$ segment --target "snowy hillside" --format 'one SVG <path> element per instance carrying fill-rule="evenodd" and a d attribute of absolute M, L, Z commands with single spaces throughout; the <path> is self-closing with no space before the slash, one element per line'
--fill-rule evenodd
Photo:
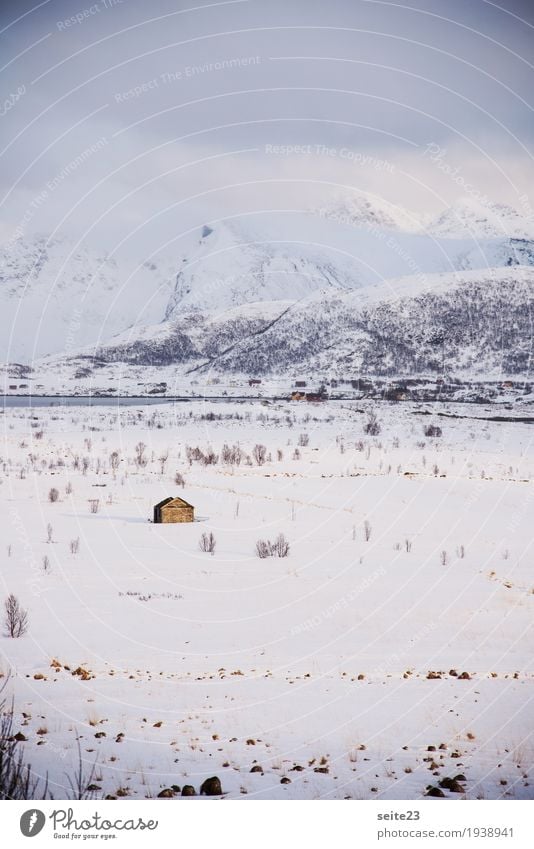
<path fill-rule="evenodd" d="M 249 218 L 216 223 L 204 228 L 193 253 L 184 257 L 166 313 L 166 318 L 176 318 L 188 310 L 215 312 L 246 303 L 283 300 L 299 301 L 317 290 L 352 290 L 378 284 L 391 278 L 522 264 L 534 264 L 534 247 L 529 253 L 527 245 L 514 245 L 508 237 L 473 239 L 468 232 L 461 238 L 440 238 L 432 235 L 388 229 L 395 224 L 378 209 L 375 216 L 370 215 L 354 227 L 341 212 L 338 218 L 321 214 L 294 212 L 259 214 Z"/>
<path fill-rule="evenodd" d="M 44 360 L 36 369 L 64 374 L 67 381 L 83 366 L 90 375 L 95 364 L 98 370 L 107 362 L 151 367 L 177 366 L 182 373 L 230 372 L 261 376 L 287 374 L 293 372 L 343 377 L 359 375 L 435 375 L 444 372 L 473 377 L 499 378 L 504 375 L 529 375 L 532 352 L 532 314 L 534 283 L 534 268 L 508 268 L 435 275 L 424 278 L 399 278 L 377 286 L 354 291 L 322 289 L 296 303 L 277 301 L 243 305 L 215 314 L 197 312 L 152 327 L 132 329 L 115 338 L 112 344 L 81 352 L 74 359 Z"/>
<path fill-rule="evenodd" d="M 64 365 L 95 354 L 104 362 L 122 362 L 144 366 L 178 364 L 186 371 L 209 367 L 220 371 L 280 374 L 293 366 L 362 370 L 372 373 L 433 373 L 444 368 L 480 374 L 525 373 L 529 370 L 534 249 L 534 227 L 511 208 L 462 202 L 425 227 L 415 215 L 362 193 L 337 199 L 317 210 L 270 211 L 210 223 L 177 236 L 171 258 L 128 263 L 58 239 L 19 241 L 4 251 L 0 275 L 0 325 L 4 342 L 0 360 L 30 364 L 44 356 L 43 367 L 54 368 L 58 358 Z"/>
<path fill-rule="evenodd" d="M 72 350 L 106 339 L 136 322 L 151 323 L 162 319 L 174 280 L 167 267 L 154 264 L 118 263 L 114 258 L 90 250 L 83 243 L 78 247 L 66 238 L 47 240 L 44 236 L 31 239 L 19 239 L 2 249 L 0 265 L 0 360 L 29 362 L 34 358 L 48 353 Z"/>

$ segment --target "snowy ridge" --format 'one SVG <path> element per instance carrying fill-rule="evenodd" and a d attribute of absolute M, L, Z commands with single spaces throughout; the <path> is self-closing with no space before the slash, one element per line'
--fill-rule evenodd
<path fill-rule="evenodd" d="M 95 355 L 103 362 L 123 362 L 142 366 L 178 364 L 185 371 L 205 368 L 277 375 L 294 366 L 360 370 L 386 374 L 398 367 L 410 374 L 446 367 L 494 372 L 506 367 L 512 371 L 529 369 L 534 248 L 533 226 L 510 207 L 462 201 L 426 226 L 410 213 L 361 193 L 332 201 L 322 209 L 270 211 L 208 223 L 177 239 L 179 257 L 128 263 L 58 239 L 19 240 L 5 248 L 0 275 L 0 323 L 5 341 L 1 359 L 29 364 L 45 354 L 47 368 L 59 361 L 69 364 Z M 439 358 L 429 340 L 445 337 Z"/>
<path fill-rule="evenodd" d="M 354 291 L 319 290 L 296 303 L 275 301 L 241 305 L 215 315 L 197 313 L 150 328 L 133 328 L 115 339 L 113 344 L 83 351 L 75 360 L 47 360 L 46 369 L 70 372 L 84 363 L 92 368 L 95 355 L 99 365 L 115 363 L 147 367 L 176 366 L 184 376 L 196 372 L 236 373 L 260 376 L 283 375 L 296 369 L 301 373 L 346 377 L 361 374 L 418 376 L 445 372 L 494 378 L 504 374 L 530 374 L 532 349 L 532 322 L 534 311 L 534 268 L 504 269 L 431 275 L 427 278 L 401 278 Z"/>

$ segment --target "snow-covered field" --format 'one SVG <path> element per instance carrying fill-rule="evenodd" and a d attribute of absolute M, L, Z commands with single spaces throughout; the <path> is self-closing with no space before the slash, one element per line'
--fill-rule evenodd
<path fill-rule="evenodd" d="M 39 774 L 48 774 L 52 795 L 64 799 L 77 759 L 78 733 L 87 776 L 95 759 L 94 793 L 130 798 L 152 797 L 173 785 L 198 787 L 207 776 L 218 775 L 227 798 L 418 799 L 445 777 L 465 776 L 460 783 L 467 798 L 534 798 L 534 670 L 532 666 L 532 617 L 534 606 L 531 539 L 534 468 L 530 423 L 490 422 L 496 408 L 377 403 L 378 435 L 366 435 L 370 403 L 266 404 L 259 402 L 206 404 L 199 401 L 172 406 L 10 408 L 1 413 L 4 429 L 1 479 L 1 601 L 11 592 L 29 612 L 29 631 L 20 639 L 0 638 L 1 668 L 15 697 L 15 729 L 25 735 L 25 755 Z M 154 503 L 169 495 L 181 495 L 196 506 L 196 523 L 166 526 L 149 523 Z M 288 558 L 255 556 L 257 539 L 274 539 L 281 532 L 291 544 Z M 186 446 L 219 455 L 216 464 L 188 463 Z M 222 444 L 241 446 L 241 464 L 222 463 Z M 200 535 L 212 531 L 217 542 L 214 555 L 199 550 Z M 255 444 L 266 445 L 267 460 L 259 465 L 252 456 Z M 432 423 L 442 428 L 441 437 L 426 437 L 423 428 Z M 185 478 L 185 487 L 174 484 L 177 471 Z M 111 469 L 111 454 L 117 451 L 118 469 Z M 50 489 L 58 489 L 58 501 L 49 501 Z"/>

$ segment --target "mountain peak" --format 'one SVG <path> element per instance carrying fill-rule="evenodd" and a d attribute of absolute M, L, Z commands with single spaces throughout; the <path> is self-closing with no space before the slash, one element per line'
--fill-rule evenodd
<path fill-rule="evenodd" d="M 321 216 L 354 227 L 376 227 L 386 230 L 397 230 L 407 232 L 418 232 L 421 228 L 421 223 L 418 217 L 413 213 L 374 194 L 361 191 L 352 191 L 348 194 L 339 194 L 323 206 L 316 210 Z"/>
<path fill-rule="evenodd" d="M 426 231 L 438 236 L 464 237 L 469 236 L 477 238 L 505 238 L 534 239 L 534 224 L 521 214 L 512 206 L 502 203 L 492 203 L 468 196 L 461 198 L 431 221 Z"/>

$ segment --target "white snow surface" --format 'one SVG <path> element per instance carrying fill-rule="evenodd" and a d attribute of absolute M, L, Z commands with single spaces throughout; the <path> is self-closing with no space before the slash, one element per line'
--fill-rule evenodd
<path fill-rule="evenodd" d="M 199 787 L 205 777 L 218 775 L 226 798 L 419 799 L 443 778 L 464 775 L 462 798 L 533 798 L 532 540 L 529 493 L 533 484 L 532 423 L 490 421 L 495 407 L 341 402 L 320 404 L 193 403 L 155 406 L 5 408 L 0 531 L 4 545 L 0 577 L 3 598 L 13 592 L 29 612 L 29 633 L 18 639 L 0 637 L 0 668 L 15 699 L 15 730 L 25 734 L 24 752 L 36 774 L 47 775 L 54 798 L 65 798 L 77 760 L 76 733 L 79 737 L 86 776 L 95 760 L 94 794 L 131 798 L 153 797 L 172 784 Z M 152 525 L 152 505 L 168 495 L 180 495 L 195 505 L 196 522 L 183 525 Z M 238 444 L 249 457 L 258 443 L 267 447 L 266 463 L 222 464 L 223 443 Z M 288 558 L 254 556 L 257 539 L 274 539 L 281 532 L 291 544 Z M 188 464 L 186 446 L 212 449 L 220 457 L 216 465 Z M 215 534 L 215 554 L 199 551 L 201 533 Z M 363 429 L 373 408 L 382 431 L 372 438 Z M 443 428 L 441 438 L 428 438 L 422 429 L 431 422 Z M 115 449 L 120 461 L 115 475 L 109 464 Z M 134 461 L 142 442 L 145 464 Z M 183 474 L 185 487 L 175 485 L 175 472 Z M 50 488 L 58 489 L 58 501 L 48 500 Z M 89 501 L 97 499 L 99 511 L 91 513 Z"/>

